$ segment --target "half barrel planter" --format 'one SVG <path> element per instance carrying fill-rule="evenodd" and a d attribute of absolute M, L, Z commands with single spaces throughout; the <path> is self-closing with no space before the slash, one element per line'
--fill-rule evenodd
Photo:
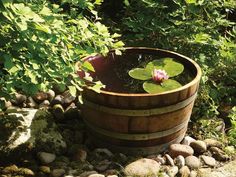
<path fill-rule="evenodd" d="M 165 50 L 140 47 L 131 48 L 126 48 L 123 55 L 130 54 L 128 55 L 145 54 L 155 55 L 159 57 L 171 57 L 182 63 L 189 70 L 193 76 L 193 80 L 180 88 L 157 94 L 141 93 L 120 93 L 102 90 L 98 93 L 88 88 L 85 88 L 82 93 L 83 103 L 81 110 L 83 118 L 87 127 L 88 132 L 93 143 L 99 147 L 106 147 L 114 151 L 121 152 L 128 154 L 139 154 L 146 155 L 155 153 L 159 153 L 167 149 L 170 144 L 179 143 L 183 138 L 187 129 L 188 124 L 198 89 L 201 76 L 201 70 L 197 63 L 187 57 L 177 53 Z M 91 62 L 97 73 L 105 69 L 113 69 L 105 66 L 110 62 L 116 60 L 123 56 L 114 55 L 116 53 L 112 51 L 105 57 L 97 56 L 85 59 Z"/>

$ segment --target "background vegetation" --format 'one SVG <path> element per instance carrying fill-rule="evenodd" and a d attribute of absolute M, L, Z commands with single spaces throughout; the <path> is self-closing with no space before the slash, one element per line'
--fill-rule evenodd
<path fill-rule="evenodd" d="M 235 141 L 236 135 L 235 123 L 236 85 L 236 0 L 230 0 L 136 0 L 50 0 L 14 0 L 1 0 L 0 5 L 0 89 L 0 96 L 14 95 L 17 90 L 28 94 L 32 94 L 39 90 L 45 90 L 56 86 L 60 88 L 67 86 L 74 93 L 86 82 L 78 78 L 75 72 L 74 63 L 83 57 L 97 53 L 106 54 L 110 48 L 118 48 L 124 46 L 122 42 L 117 40 L 118 34 L 122 34 L 120 39 L 128 46 L 139 46 L 156 47 L 175 51 L 185 55 L 197 61 L 201 66 L 203 73 L 199 95 L 196 105 L 194 118 L 212 118 L 219 117 L 229 120 L 234 128 L 230 130 L 231 142 Z M 90 70 L 90 65 L 84 64 L 83 69 Z"/>

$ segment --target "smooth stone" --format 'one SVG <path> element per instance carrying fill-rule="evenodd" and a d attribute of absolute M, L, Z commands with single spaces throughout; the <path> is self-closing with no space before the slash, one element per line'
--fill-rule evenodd
<path fill-rule="evenodd" d="M 72 102 L 66 109 L 64 113 L 66 119 L 77 119 L 81 117 L 81 115 L 79 114 L 81 114 L 79 109 L 78 109 L 76 105 L 75 107 L 75 103 Z"/>
<path fill-rule="evenodd" d="M 94 153 L 98 155 L 102 155 L 103 156 L 104 155 L 108 157 L 112 157 L 113 155 L 113 153 L 109 150 L 105 148 L 98 148 L 94 150 Z"/>
<path fill-rule="evenodd" d="M 100 174 L 93 174 L 91 175 L 87 176 L 89 177 L 106 177 L 104 175 Z"/>
<path fill-rule="evenodd" d="M 19 168 L 19 172 L 17 172 L 21 175 L 26 176 L 35 176 L 35 174 L 31 169 L 25 168 Z"/>
<path fill-rule="evenodd" d="M 195 150 L 191 149 L 193 148 L 187 145 L 177 144 L 172 144 L 171 146 L 170 144 L 169 151 L 169 155 L 173 158 L 177 157 L 179 155 L 183 155 L 181 156 L 185 157 L 193 155 L 194 151 Z"/>
<path fill-rule="evenodd" d="M 56 95 L 54 99 L 53 97 L 53 100 L 51 102 L 52 105 L 59 104 L 63 105 L 64 103 L 64 97 L 61 95 Z"/>
<path fill-rule="evenodd" d="M 12 106 L 12 103 L 11 102 L 6 100 L 4 97 L 0 97 L 0 102 L 3 102 L 3 108 L 1 109 L 6 109 Z"/>
<path fill-rule="evenodd" d="M 11 100 L 11 104 L 12 103 L 17 106 L 18 106 L 24 103 L 25 101 L 26 103 L 27 97 L 25 95 L 18 93 L 15 95 L 15 98 Z"/>
<path fill-rule="evenodd" d="M 216 140 L 212 139 L 205 139 L 204 141 L 209 149 L 211 147 L 216 147 L 220 148 L 224 145 L 222 143 Z"/>
<path fill-rule="evenodd" d="M 3 174 L 13 174 L 19 172 L 19 169 L 16 165 L 13 165 L 5 167 L 2 171 Z"/>
<path fill-rule="evenodd" d="M 119 171 L 115 169 L 108 169 L 110 170 L 106 170 L 103 174 L 106 176 L 111 176 L 119 174 Z"/>
<path fill-rule="evenodd" d="M 138 160 L 137 160 L 127 165 L 124 170 L 125 175 L 130 176 L 143 177 L 149 175 L 157 175 L 160 169 L 160 164 L 154 160 L 145 158 L 143 158 Z"/>
<path fill-rule="evenodd" d="M 179 172 L 179 176 L 182 177 L 189 177 L 190 173 L 190 170 L 188 166 L 182 166 L 184 167 L 180 168 Z"/>
<path fill-rule="evenodd" d="M 166 163 L 169 165 L 174 166 L 174 161 L 170 155 L 166 154 L 165 155 L 166 159 Z"/>
<path fill-rule="evenodd" d="M 195 156 L 189 156 L 185 158 L 185 162 L 186 166 L 187 166 L 191 169 L 198 169 L 199 168 L 201 164 L 199 159 Z"/>
<path fill-rule="evenodd" d="M 212 157 L 203 155 L 199 158 L 201 158 L 205 164 L 212 167 L 216 166 L 216 160 Z"/>
<path fill-rule="evenodd" d="M 40 166 L 39 169 L 40 171 L 46 174 L 50 174 L 51 172 L 51 171 L 50 167 L 46 166 Z"/>
<path fill-rule="evenodd" d="M 56 119 L 57 120 L 63 120 L 64 118 L 64 109 L 61 104 L 55 104 L 52 109 L 52 112 L 54 116 Z"/>
<path fill-rule="evenodd" d="M 67 105 L 73 102 L 76 98 L 75 96 L 71 95 L 70 91 L 68 90 L 66 91 L 61 95 L 64 97 L 64 104 L 68 104 Z"/>
<path fill-rule="evenodd" d="M 27 100 L 27 104 L 26 102 L 27 107 L 33 108 L 37 108 L 38 106 L 38 105 L 34 100 L 32 97 L 28 97 Z"/>
<path fill-rule="evenodd" d="M 47 93 L 43 92 L 40 92 L 36 93 L 33 97 L 33 99 L 38 103 L 40 103 L 48 98 L 48 97 Z"/>
<path fill-rule="evenodd" d="M 197 177 L 198 176 L 197 171 L 192 170 L 190 173 L 190 176 L 188 177 Z"/>
<path fill-rule="evenodd" d="M 166 164 L 166 159 L 164 158 L 160 155 L 159 155 L 155 158 L 153 159 L 155 160 L 161 164 L 163 165 Z"/>
<path fill-rule="evenodd" d="M 167 171 L 167 173 L 169 176 L 170 177 L 175 177 L 178 172 L 178 167 L 176 166 L 171 166 L 173 167 L 169 167 Z"/>
<path fill-rule="evenodd" d="M 48 108 L 50 106 L 50 102 L 48 100 L 44 100 L 43 102 L 39 104 L 39 108 Z"/>
<path fill-rule="evenodd" d="M 67 172 L 63 169 L 53 169 L 51 173 L 51 176 L 54 177 L 61 177 Z"/>
<path fill-rule="evenodd" d="M 209 168 L 202 168 L 198 170 L 198 177 L 235 177 L 236 171 L 236 160 L 235 160 L 233 161 L 232 161 L 219 168 L 215 169 Z"/>
<path fill-rule="evenodd" d="M 119 177 L 116 175 L 109 175 L 106 177 Z"/>
<path fill-rule="evenodd" d="M 181 155 L 180 155 L 176 157 L 174 161 L 175 161 L 176 166 L 180 167 L 178 168 L 183 168 L 181 167 L 185 166 L 185 158 Z"/>
<path fill-rule="evenodd" d="M 225 161 L 229 159 L 229 156 L 223 151 L 217 147 L 211 147 L 210 150 L 212 153 L 212 155 L 216 160 L 221 161 Z"/>
<path fill-rule="evenodd" d="M 99 171 L 100 172 L 102 172 L 108 169 L 108 168 L 112 162 L 106 159 L 98 163 L 95 167 L 95 169 Z"/>
<path fill-rule="evenodd" d="M 203 154 L 202 153 L 206 152 L 207 148 L 207 146 L 205 142 L 200 140 L 196 140 L 198 141 L 194 141 L 190 143 L 190 146 L 195 150 L 193 151 L 199 154 Z"/>
<path fill-rule="evenodd" d="M 48 99 L 50 102 L 54 99 L 55 95 L 55 92 L 53 90 L 49 89 L 46 93 L 47 93 Z"/>
<path fill-rule="evenodd" d="M 188 145 L 189 146 L 192 142 L 197 141 L 195 139 L 189 136 L 185 136 L 181 143 L 181 144 L 186 145 Z"/>
<path fill-rule="evenodd" d="M 41 163 L 46 164 L 48 164 L 54 161 L 56 157 L 56 155 L 51 153 L 43 152 L 38 152 L 38 154 L 37 154 L 39 159 Z"/>
<path fill-rule="evenodd" d="M 86 171 L 82 173 L 78 176 L 81 177 L 88 177 L 88 176 L 93 174 L 97 174 L 97 172 L 95 171 Z"/>

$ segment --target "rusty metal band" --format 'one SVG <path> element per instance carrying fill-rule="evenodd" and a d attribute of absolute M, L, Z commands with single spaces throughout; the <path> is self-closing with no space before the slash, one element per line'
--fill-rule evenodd
<path fill-rule="evenodd" d="M 163 144 L 159 144 L 154 146 L 144 147 L 134 147 L 120 146 L 108 143 L 100 139 L 93 136 L 91 137 L 93 141 L 97 145 L 101 147 L 109 147 L 109 149 L 110 149 L 117 152 L 122 152 L 126 154 L 133 155 L 148 155 L 156 153 L 160 153 L 166 150 L 169 146 L 170 145 L 174 143 L 180 143 L 183 138 L 184 138 L 185 134 L 185 132 L 178 137 L 175 139 L 174 139 L 167 143 Z"/>
<path fill-rule="evenodd" d="M 195 94 L 188 98 L 183 101 L 179 102 L 176 104 L 158 108 L 148 109 L 141 109 L 137 110 L 131 109 L 125 109 L 113 108 L 97 104 L 89 101 L 83 98 L 83 105 L 96 110 L 114 115 L 129 116 L 148 116 L 162 114 L 172 112 L 176 110 L 178 110 L 185 107 L 195 100 L 195 99 L 197 95 L 197 91 Z"/>
<path fill-rule="evenodd" d="M 153 133 L 131 134 L 114 132 L 97 127 L 88 122 L 89 121 L 84 120 L 88 128 L 95 133 L 97 133 L 104 136 L 117 139 L 124 140 L 150 140 L 159 138 L 167 136 L 175 133 L 187 127 L 187 126 L 189 119 L 189 117 L 187 120 L 180 124 L 174 127 L 164 131 L 155 132 Z"/>

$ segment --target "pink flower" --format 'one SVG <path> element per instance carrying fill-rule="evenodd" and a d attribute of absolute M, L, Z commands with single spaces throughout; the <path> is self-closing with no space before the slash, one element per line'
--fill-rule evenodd
<path fill-rule="evenodd" d="M 152 79 L 157 82 L 159 83 L 163 82 L 163 81 L 168 79 L 169 77 L 166 72 L 165 70 L 158 69 L 154 69 L 152 73 Z"/>

